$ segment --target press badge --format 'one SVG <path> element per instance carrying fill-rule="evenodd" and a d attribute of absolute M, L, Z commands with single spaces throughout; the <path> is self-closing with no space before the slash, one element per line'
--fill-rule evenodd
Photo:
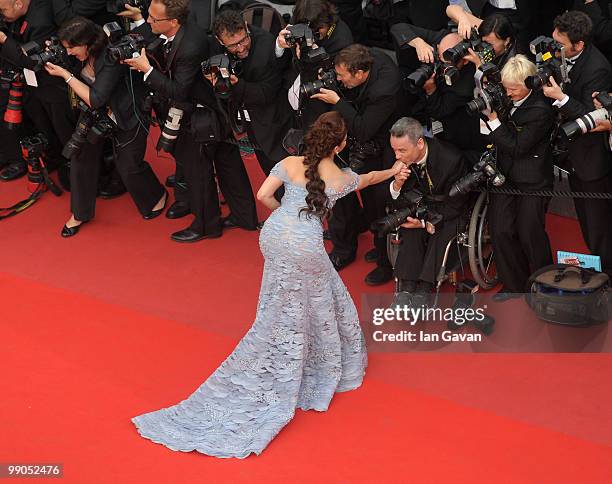
<path fill-rule="evenodd" d="M 38 87 L 37 79 L 36 76 L 35 72 L 29 69 L 25 68 L 24 67 L 23 71 L 26 82 L 27 85 L 33 87 Z"/>

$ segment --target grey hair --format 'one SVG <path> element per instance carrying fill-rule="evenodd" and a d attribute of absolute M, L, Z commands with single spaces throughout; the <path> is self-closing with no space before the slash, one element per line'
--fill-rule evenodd
<path fill-rule="evenodd" d="M 408 137 L 413 144 L 417 143 L 418 139 L 424 136 L 423 128 L 420 122 L 413 118 L 407 117 L 402 117 L 394 123 L 390 130 L 390 135 L 397 138 Z"/>

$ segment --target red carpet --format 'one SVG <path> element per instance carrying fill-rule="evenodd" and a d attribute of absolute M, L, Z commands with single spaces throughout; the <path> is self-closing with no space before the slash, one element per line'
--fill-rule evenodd
<path fill-rule="evenodd" d="M 0 358 L 2 382 L 0 405 L 0 463 L 49 462 L 64 463 L 64 483 L 310 482 L 476 482 L 591 483 L 608 482 L 612 469 L 612 413 L 610 409 L 612 364 L 611 355 L 447 354 L 373 354 L 363 388 L 336 396 L 328 413 L 300 412 L 260 456 L 242 460 L 220 460 L 197 454 L 176 453 L 139 437 L 129 420 L 132 416 L 172 404 L 188 396 L 229 353 L 254 318 L 262 260 L 257 243 L 258 233 L 230 230 L 222 238 L 191 245 L 171 243 L 167 235 L 188 225 L 188 219 L 143 221 L 127 197 L 98 203 L 96 219 L 71 240 L 60 239 L 59 230 L 68 217 L 69 197 L 47 195 L 22 215 L 0 222 L 0 302 Z M 584 251 L 575 221 L 550 217 L 553 246 Z M 391 291 L 391 284 L 373 291 L 361 282 L 371 266 L 359 261 L 341 273 L 357 301 L 363 292 Z M 25 181 L 0 184 L 0 206 L 7 206 L 24 195 Z M 153 165 L 162 178 L 172 169 L 167 159 Z M 263 178 L 256 165 L 248 161 L 254 187 Z M 360 255 L 370 248 L 364 236 Z"/>

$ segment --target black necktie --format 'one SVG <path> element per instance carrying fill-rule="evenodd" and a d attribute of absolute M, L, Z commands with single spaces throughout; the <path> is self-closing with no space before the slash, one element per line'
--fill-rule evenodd
<path fill-rule="evenodd" d="M 168 59 L 172 46 L 172 41 L 170 40 L 163 45 L 162 51 L 163 53 L 164 62 L 167 63 Z"/>

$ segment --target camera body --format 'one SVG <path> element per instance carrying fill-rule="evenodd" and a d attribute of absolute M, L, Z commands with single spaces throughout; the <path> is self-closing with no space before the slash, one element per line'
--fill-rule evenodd
<path fill-rule="evenodd" d="M 358 174 L 362 174 L 368 171 L 367 168 L 367 160 L 371 158 L 378 157 L 382 152 L 382 148 L 377 141 L 373 139 L 363 142 L 358 141 L 354 137 L 349 135 L 348 138 L 349 153 L 348 157 L 350 169 Z"/>
<path fill-rule="evenodd" d="M 308 82 L 303 83 L 300 87 L 300 92 L 304 97 L 309 97 L 315 94 L 319 93 L 322 88 L 337 90 L 338 84 L 335 69 L 331 68 L 332 69 L 325 70 L 321 72 L 318 79 L 314 81 Z"/>
<path fill-rule="evenodd" d="M 146 4 L 144 0 L 108 0 L 106 7 L 108 12 L 116 14 L 125 10 L 125 4 L 138 8 L 143 11 L 147 8 Z"/>
<path fill-rule="evenodd" d="M 419 190 L 415 188 L 402 193 L 398 201 L 402 203 L 390 214 L 372 223 L 371 230 L 375 232 L 380 236 L 385 236 L 399 227 L 406 222 L 408 217 L 428 222 L 435 226 L 443 219 L 443 215 L 427 205 L 427 197 Z"/>
<path fill-rule="evenodd" d="M 229 56 L 226 52 L 212 57 L 202 63 L 201 68 L 204 76 L 215 75 L 216 81 L 214 88 L 215 94 L 220 98 L 227 98 L 230 94 L 232 86 L 230 78 L 233 75 L 237 77 L 241 74 L 242 68 L 241 61 Z"/>
<path fill-rule="evenodd" d="M 480 58 L 483 64 L 492 62 L 495 58 L 495 52 L 491 44 L 481 39 L 476 29 L 472 28 L 471 34 L 470 38 L 465 40 L 443 52 L 442 56 L 445 61 L 456 66 L 463 58 L 469 54 L 469 49 L 472 49 Z"/>
<path fill-rule="evenodd" d="M 424 63 L 412 73 L 407 76 L 403 79 L 404 88 L 412 93 L 416 93 L 423 88 L 424 84 L 431 76 L 435 74 L 435 80 L 438 85 L 443 83 L 449 86 L 452 86 L 459 76 L 459 71 L 456 66 L 450 63 L 439 61 L 437 58 L 434 63 Z"/>
<path fill-rule="evenodd" d="M 39 132 L 37 135 L 27 137 L 20 139 L 20 144 L 23 158 L 26 162 L 30 162 L 34 160 L 37 160 L 43 156 L 45 152 L 48 147 L 48 141 L 45 135 Z"/>
<path fill-rule="evenodd" d="M 329 60 L 329 55 L 323 47 L 314 47 L 316 39 L 312 29 L 306 24 L 296 24 L 288 27 L 287 28 L 291 34 L 285 36 L 285 40 L 290 48 L 295 49 L 298 45 L 300 49 L 300 60 L 306 62 L 313 64 L 320 63 Z"/>
<path fill-rule="evenodd" d="M 457 181 L 451 188 L 448 196 L 453 197 L 462 194 L 464 195 L 470 192 L 474 188 L 485 183 L 490 183 L 494 186 L 502 186 L 505 182 L 505 176 L 497 169 L 496 162 L 495 149 L 489 149 L 482 154 L 479 160 L 473 167 L 473 171 Z"/>
<path fill-rule="evenodd" d="M 468 102 L 466 106 L 467 112 L 471 115 L 477 115 L 489 111 L 495 111 L 502 122 L 507 119 L 513 107 L 513 103 L 501 82 L 501 74 L 498 68 L 492 63 L 488 63 L 481 66 L 482 77 L 479 88 L 480 95 Z M 483 84 L 482 80 L 486 81 Z"/>
<path fill-rule="evenodd" d="M 117 22 L 111 22 L 104 25 L 103 29 L 109 39 L 108 53 L 109 57 L 113 62 L 117 63 L 124 60 L 139 57 L 141 50 L 147 46 L 143 36 L 139 34 L 126 34 Z"/>
<path fill-rule="evenodd" d="M 612 96 L 605 92 L 600 92 L 595 98 L 602 104 L 602 108 L 590 112 L 574 120 L 564 123 L 560 128 L 559 135 L 563 139 L 568 140 L 572 140 L 581 135 L 592 131 L 597 125 L 597 121 L 604 121 L 612 119 Z"/>
<path fill-rule="evenodd" d="M 535 75 L 527 77 L 525 81 L 526 87 L 533 90 L 541 90 L 545 85 L 549 85 L 549 78 L 553 77 L 559 86 L 568 81 L 568 69 L 563 46 L 549 37 L 543 36 L 539 36 L 530 43 L 530 52 L 535 55 L 538 71 Z"/>
<path fill-rule="evenodd" d="M 47 61 L 57 65 L 65 67 L 68 65 L 68 55 L 66 50 L 57 37 L 54 36 L 49 39 L 48 46 L 46 42 L 42 45 L 35 42 L 30 42 L 22 45 L 23 52 L 32 60 L 36 62 L 36 65 L 31 69 L 36 72 L 40 71 L 44 66 Z"/>
<path fill-rule="evenodd" d="M 21 71 L 16 70 L 12 67 L 7 66 L 7 67 L 0 69 L 0 89 L 9 89 L 11 83 L 17 79 Z"/>
<path fill-rule="evenodd" d="M 81 112 L 76 128 L 70 139 L 63 148 L 62 155 L 68 159 L 79 155 L 85 143 L 96 144 L 112 135 L 116 127 L 115 123 L 108 116 L 105 108 L 93 109 L 82 101 L 79 101 L 78 106 Z"/>

